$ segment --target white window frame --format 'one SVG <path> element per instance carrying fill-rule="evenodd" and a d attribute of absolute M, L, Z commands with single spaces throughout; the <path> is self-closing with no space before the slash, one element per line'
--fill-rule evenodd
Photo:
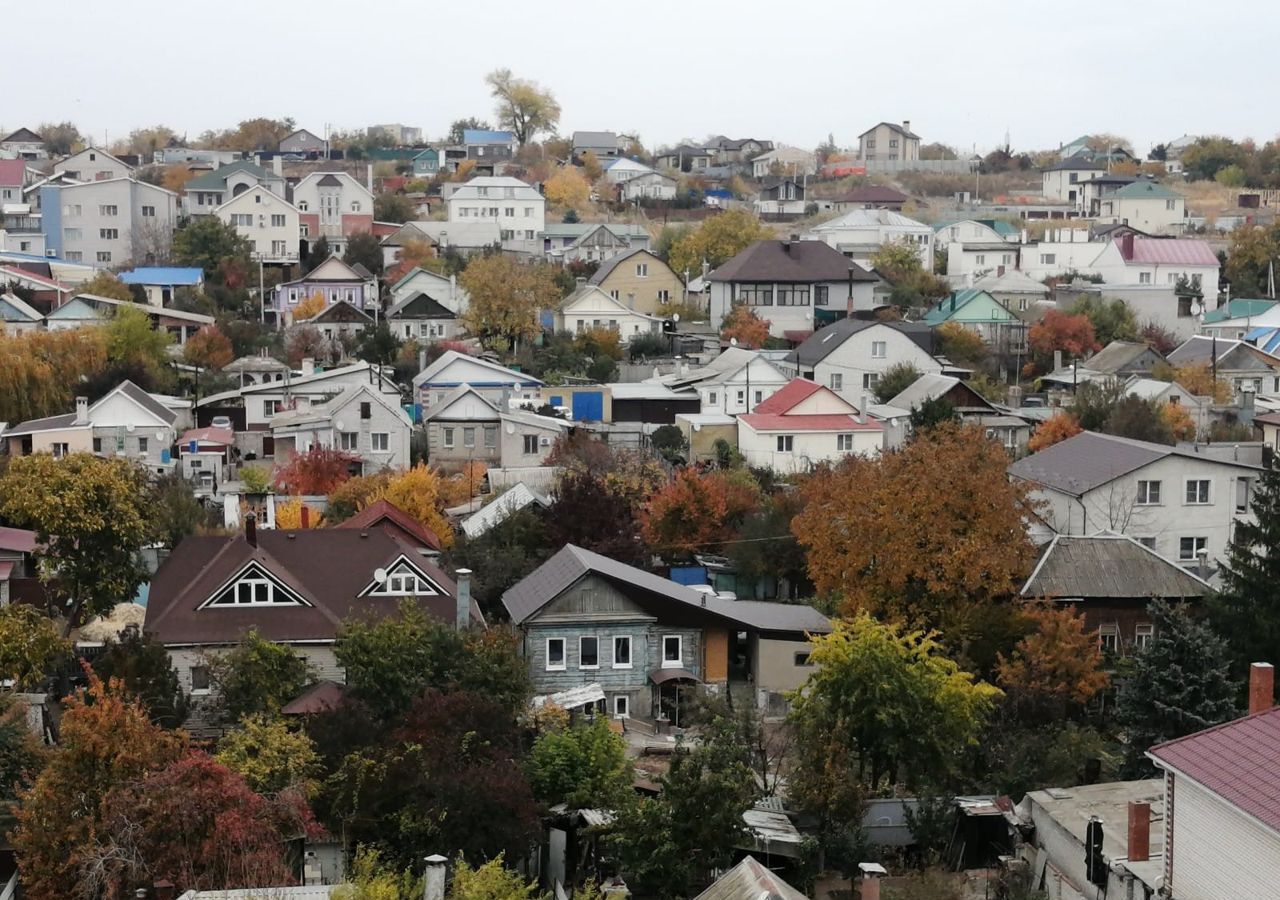
<path fill-rule="evenodd" d="M 389 432 L 371 432 L 371 452 L 389 452 Z"/>
<path fill-rule="evenodd" d="M 625 694 L 618 694 L 613 696 L 613 702 L 612 713 L 613 717 L 623 719 L 630 718 L 629 707 L 629 695 Z"/>
<path fill-rule="evenodd" d="M 1181 536 L 1179 539 L 1179 556 L 1178 558 L 1180 562 L 1198 562 L 1200 558 L 1198 551 L 1202 549 L 1207 550 L 1207 536 Z M 1184 554 L 1183 549 L 1185 541 L 1191 541 L 1192 552 L 1189 556 Z"/>
<path fill-rule="evenodd" d="M 683 635 L 674 634 L 668 634 L 662 636 L 662 661 L 661 668 L 667 669 L 674 668 L 683 668 Z M 678 660 L 669 660 L 667 656 L 667 641 L 674 640 L 677 642 L 678 656 Z"/>
<path fill-rule="evenodd" d="M 887 358 L 887 341 L 873 341 L 871 347 L 871 354 L 872 358 L 882 359 Z"/>
<path fill-rule="evenodd" d="M 1138 481 L 1135 505 L 1144 506 L 1157 506 L 1162 505 L 1162 481 L 1158 479 L 1144 479 Z M 1152 499 L 1152 486 L 1154 486 L 1154 499 Z"/>
<path fill-rule="evenodd" d="M 853 452 L 853 441 L 854 435 L 851 433 L 842 433 L 837 435 L 837 452 Z"/>
<path fill-rule="evenodd" d="M 1141 650 L 1146 648 L 1154 638 L 1154 625 L 1151 623 L 1140 623 L 1135 626 L 1134 641 L 1133 643 L 1135 650 Z"/>
<path fill-rule="evenodd" d="M 776 435 L 776 452 L 781 453 L 790 453 L 794 452 L 794 435 Z"/>
<path fill-rule="evenodd" d="M 634 642 L 631 635 L 612 635 L 612 648 L 611 667 L 614 669 L 630 669 L 634 668 Z M 618 662 L 618 647 L 620 641 L 625 641 L 627 648 L 627 662 L 623 663 Z"/>
<path fill-rule="evenodd" d="M 1184 505 L 1193 506 L 1204 506 L 1212 504 L 1212 479 L 1205 479 L 1194 478 L 1185 480 L 1184 489 Z M 1196 499 L 1189 499 L 1193 484 L 1195 487 Z M 1199 499 L 1201 494 L 1200 486 L 1204 486 L 1203 499 Z"/>
<path fill-rule="evenodd" d="M 1098 638 L 1099 648 L 1105 652 L 1118 653 L 1120 648 L 1120 636 L 1118 626 L 1114 624 L 1101 624 L 1098 629 Z"/>
<path fill-rule="evenodd" d="M 567 639 L 562 637 L 546 637 L 545 655 L 544 659 L 545 663 L 545 669 L 548 671 L 565 671 L 567 668 Z M 551 659 L 550 648 L 553 642 L 559 642 L 561 649 L 561 659 L 558 665 L 552 663 Z"/>
<path fill-rule="evenodd" d="M 579 661 L 578 668 L 582 670 L 595 670 L 600 668 L 600 644 L 599 637 L 595 635 L 580 635 L 578 639 L 579 641 Z M 583 643 L 588 640 L 595 641 L 595 656 L 596 662 L 593 664 L 586 664 L 583 660 Z"/>
<path fill-rule="evenodd" d="M 190 666 L 188 672 L 189 681 L 192 686 L 190 694 L 194 696 L 205 696 L 211 694 L 212 684 L 211 674 L 207 665 Z M 204 673 L 205 688 L 195 688 L 195 672 L 201 669 Z"/>
<path fill-rule="evenodd" d="M 842 390 L 843 386 L 843 377 L 842 373 L 832 373 L 830 376 L 830 389 L 837 392 Z"/>

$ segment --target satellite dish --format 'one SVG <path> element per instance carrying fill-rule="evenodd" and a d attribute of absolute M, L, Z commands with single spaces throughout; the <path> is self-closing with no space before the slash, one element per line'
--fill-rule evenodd
<path fill-rule="evenodd" d="M 703 429 L 701 423 L 693 423 L 693 429 L 695 432 L 699 432 Z"/>
<path fill-rule="evenodd" d="M 374 580 L 380 584 L 384 584 L 387 580 L 388 576 L 386 569 L 380 567 L 374 570 Z"/>
<path fill-rule="evenodd" d="M 514 423 L 508 422 L 505 427 L 506 433 L 510 435 L 514 434 L 516 429 Z"/>
<path fill-rule="evenodd" d="M 335 428 L 339 431 L 342 431 L 344 427 L 344 424 L 342 420 L 336 420 L 334 424 Z"/>
<path fill-rule="evenodd" d="M 166 437 L 166 433 L 162 430 L 158 430 L 155 434 L 155 439 L 159 441 L 163 441 Z"/>
<path fill-rule="evenodd" d="M 126 424 L 126 431 L 130 434 L 134 433 L 136 426 L 132 423 Z"/>
<path fill-rule="evenodd" d="M 680 315 L 677 313 L 673 313 L 671 318 L 673 322 L 678 323 L 680 320 Z"/>

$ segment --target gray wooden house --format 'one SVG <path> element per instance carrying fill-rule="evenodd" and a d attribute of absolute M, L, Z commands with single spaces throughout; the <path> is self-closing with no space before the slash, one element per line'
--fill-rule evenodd
<path fill-rule="evenodd" d="M 809 660 L 810 635 L 829 632 L 831 623 L 818 611 L 805 605 L 719 599 L 570 544 L 504 594 L 503 603 L 522 636 L 522 647 L 537 694 L 573 693 L 577 696 L 604 698 L 604 709 L 612 716 L 679 721 L 682 698 L 702 685 L 775 710 L 783 704 L 782 694 L 799 687 L 813 670 Z"/>

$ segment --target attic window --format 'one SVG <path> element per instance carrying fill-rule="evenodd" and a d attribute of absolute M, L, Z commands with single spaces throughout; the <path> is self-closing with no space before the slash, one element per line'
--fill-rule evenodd
<path fill-rule="evenodd" d="M 252 564 L 205 605 L 209 607 L 223 607 L 299 606 L 304 605 L 298 597 L 278 583 L 256 564 Z"/>
<path fill-rule="evenodd" d="M 367 593 L 372 596 L 388 596 L 409 597 L 436 596 L 439 592 L 435 586 L 406 562 L 402 560 L 389 569 L 385 582 L 376 585 Z"/>

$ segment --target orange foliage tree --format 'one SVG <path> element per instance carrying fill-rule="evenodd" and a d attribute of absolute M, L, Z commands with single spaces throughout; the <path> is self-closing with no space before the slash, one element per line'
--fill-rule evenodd
<path fill-rule="evenodd" d="M 1060 608 L 1047 601 L 1028 606 L 1025 615 L 1031 626 L 1030 632 L 1018 642 L 1009 656 L 998 655 L 997 680 L 1013 703 L 1061 715 L 1072 705 L 1082 706 L 1107 687 L 1109 678 L 1103 667 L 1103 655 L 1095 635 L 1085 631 L 1083 617 L 1071 608 Z"/>
<path fill-rule="evenodd" d="M 290 494 L 329 495 L 351 476 L 351 466 L 359 461 L 359 457 L 348 452 L 314 443 L 305 453 L 296 453 L 276 469 L 273 481 L 276 488 Z"/>
<path fill-rule="evenodd" d="M 654 493 L 641 514 L 642 535 L 650 548 L 660 553 L 666 551 L 689 553 L 700 550 L 711 551 L 730 538 L 747 514 L 757 508 L 760 499 L 758 487 L 748 473 L 741 471 L 716 471 L 701 473 L 690 466 L 679 470 L 674 480 Z"/>
<path fill-rule="evenodd" d="M 1176 367 L 1172 371 L 1172 380 L 1194 395 L 1200 397 L 1211 397 L 1215 403 L 1229 403 L 1232 399 L 1232 389 L 1228 380 L 1220 377 L 1215 379 L 1211 366 L 1207 362 Z"/>
<path fill-rule="evenodd" d="M 183 348 L 184 360 L 194 365 L 219 371 L 234 359 L 233 347 L 228 337 L 221 332 L 216 325 L 210 324 L 201 328 L 187 340 Z"/>
<path fill-rule="evenodd" d="M 801 485 L 805 507 L 792 521 L 792 531 L 807 550 L 808 572 L 819 592 L 840 598 L 847 614 L 864 609 L 910 626 L 938 629 L 953 647 L 965 642 L 992 602 L 1011 596 L 1028 573 L 1035 554 L 1023 524 L 1028 505 L 1027 488 L 1006 479 L 1007 454 L 978 427 L 945 423 L 919 433 L 901 449 L 870 459 L 848 456 L 833 467 L 821 467 Z"/>
<path fill-rule="evenodd" d="M 1028 374 L 1042 374 L 1051 370 L 1055 351 L 1062 351 L 1067 358 L 1078 360 L 1086 354 L 1101 349 L 1092 323 L 1086 314 L 1070 315 L 1057 310 L 1049 310 L 1041 321 L 1032 326 L 1028 334 L 1028 343 L 1032 360 L 1027 364 Z"/>
<path fill-rule="evenodd" d="M 770 321 L 762 318 L 748 306 L 740 304 L 733 307 L 722 323 L 721 340 L 726 341 L 736 339 L 740 346 L 757 349 L 762 348 L 769 337 Z"/>
<path fill-rule="evenodd" d="M 293 312 L 293 320 L 299 323 L 313 318 L 325 310 L 327 305 L 324 295 L 317 291 L 298 303 Z"/>
<path fill-rule="evenodd" d="M 436 256 L 431 244 L 426 240 L 420 240 L 409 238 L 403 243 L 398 264 L 386 273 L 385 280 L 388 285 L 393 285 L 410 272 Z"/>
<path fill-rule="evenodd" d="M 1197 430 L 1195 423 L 1187 409 L 1183 404 L 1165 402 L 1159 406 L 1160 417 L 1168 427 L 1175 440 L 1190 440 L 1195 437 Z"/>
<path fill-rule="evenodd" d="M 1079 433 L 1083 430 L 1076 416 L 1065 410 L 1059 410 L 1048 419 L 1043 421 L 1038 425 L 1028 441 L 1028 449 L 1033 452 L 1038 452 Z"/>

